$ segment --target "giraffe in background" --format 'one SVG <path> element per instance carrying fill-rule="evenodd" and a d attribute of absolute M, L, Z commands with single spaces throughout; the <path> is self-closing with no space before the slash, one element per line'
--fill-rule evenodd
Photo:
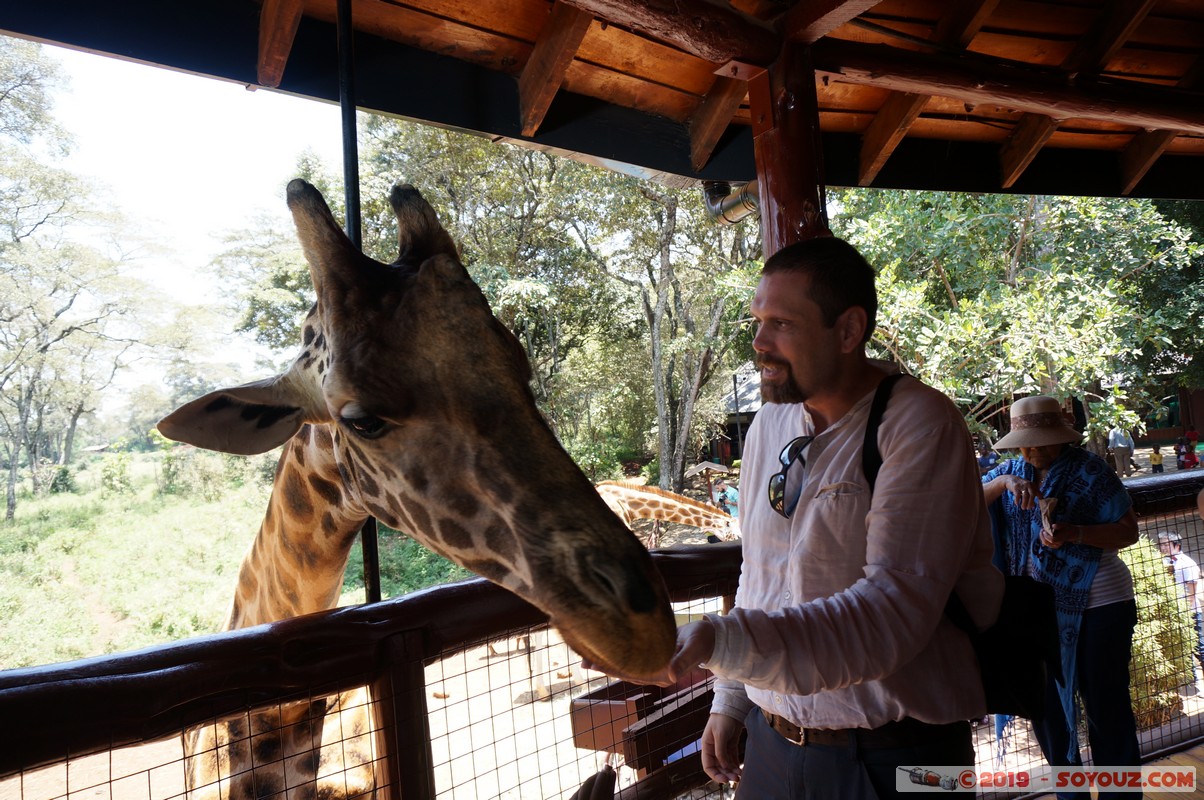
<path fill-rule="evenodd" d="M 603 481 L 594 486 L 611 509 L 629 528 L 636 519 L 647 519 L 689 525 L 710 532 L 722 538 L 729 538 L 740 535 L 737 520 L 717 508 L 685 496 L 667 490 L 630 481 Z M 656 540 L 648 542 L 649 548 L 656 548 Z"/>
<path fill-rule="evenodd" d="M 493 315 L 430 205 L 410 186 L 395 186 L 389 198 L 399 225 L 399 258 L 387 265 L 363 255 L 342 232 L 317 189 L 296 179 L 286 193 L 318 298 L 304 323 L 302 352 L 280 376 L 210 393 L 181 407 L 157 425 L 167 438 L 234 454 L 256 454 L 283 445 L 265 518 L 242 564 L 225 629 L 237 629 L 334 607 L 352 542 L 369 515 L 409 534 L 428 548 L 513 591 L 547 613 L 570 647 L 591 660 L 631 675 L 655 673 L 667 663 L 675 645 L 675 626 L 666 591 L 647 551 L 614 515 L 558 443 L 536 406 L 528 384 L 531 370 L 519 342 Z M 373 741 L 365 690 L 240 715 L 184 732 L 188 794 L 225 800 L 338 800 L 375 795 Z"/>

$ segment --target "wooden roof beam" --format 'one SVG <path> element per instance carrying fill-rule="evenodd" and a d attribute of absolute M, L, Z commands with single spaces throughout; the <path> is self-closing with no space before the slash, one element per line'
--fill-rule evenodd
<path fill-rule="evenodd" d="M 1108 13 L 1102 15 L 1089 34 L 1080 39 L 1074 50 L 1062 65 L 1068 72 L 1077 73 L 1082 71 L 1098 73 L 1126 43 L 1156 5 L 1158 0 L 1116 0 L 1110 5 Z"/>
<path fill-rule="evenodd" d="M 1098 120 L 1147 129 L 1169 128 L 1204 135 L 1204 93 L 1134 82 L 1081 78 L 1071 81 L 1059 81 L 1050 71 L 979 56 L 949 56 L 919 53 L 886 46 L 825 39 L 812 45 L 815 70 L 830 79 L 894 90 L 947 97 L 973 104 L 990 103 L 1019 110 L 1045 114 L 1059 120 L 1076 118 Z"/>
<path fill-rule="evenodd" d="M 1150 130 L 1137 134 L 1120 154 L 1122 185 L 1121 194 L 1128 196 L 1180 132 L 1172 130 Z M 1204 57 L 1194 63 L 1177 85 L 1184 89 L 1197 88 L 1204 79 Z"/>
<path fill-rule="evenodd" d="M 260 14 L 257 77 L 258 83 L 262 86 L 274 88 L 279 87 L 283 77 L 283 73 L 301 20 L 303 8 L 303 0 L 264 0 Z"/>
<path fill-rule="evenodd" d="M 1062 66 L 1071 77 L 1083 71 L 1097 74 L 1133 34 L 1155 4 L 1155 0 L 1119 0 L 1111 5 L 1108 13 L 1101 15 L 1091 32 L 1080 39 L 1073 51 L 1063 62 Z M 1047 116 L 1030 112 L 1025 114 L 1017 124 L 1000 152 L 1002 188 L 1010 188 L 1030 164 L 1058 127 L 1058 122 Z"/>
<path fill-rule="evenodd" d="M 1000 150 L 1001 184 L 1002 188 L 1010 188 L 1029 165 L 1057 129 L 1059 123 L 1048 115 L 1030 113 L 1023 115 L 1014 127 L 1011 134 Z"/>
<path fill-rule="evenodd" d="M 691 162 L 695 171 L 701 171 L 709 160 L 714 149 L 748 92 L 748 83 L 743 80 L 721 76 L 717 76 L 715 82 L 691 118 L 688 125 L 691 145 Z"/>
<path fill-rule="evenodd" d="M 870 185 L 891 155 L 905 137 L 908 130 L 920 113 L 928 99 L 927 95 L 903 92 L 892 92 L 874 117 L 862 138 L 859 160 L 858 184 L 862 186 Z"/>
<path fill-rule="evenodd" d="M 519 98 L 523 136 L 534 136 L 542 122 L 593 19 L 593 15 L 557 0 L 553 4 L 547 21 L 519 78 Z"/>
<path fill-rule="evenodd" d="M 780 27 L 784 37 L 788 40 L 802 44 L 811 44 L 878 4 L 879 0 L 809 0 L 795 4 L 784 17 Z"/>
<path fill-rule="evenodd" d="M 903 139 L 928 100 L 929 95 L 897 92 L 891 94 L 875 116 L 863 137 L 859 159 L 859 186 L 870 185 Z M 1000 0 L 980 0 L 973 2 L 966 1 L 954 5 L 952 11 L 940 20 L 934 34 L 934 41 L 964 49 L 977 33 L 998 4 Z"/>
<path fill-rule="evenodd" d="M 776 32 L 766 24 L 731 9 L 719 6 L 705 0 L 561 0 L 566 3 L 616 25 L 673 45 L 701 59 L 724 67 L 720 72 L 728 77 L 749 77 L 740 71 L 746 66 L 767 67 L 775 61 L 780 50 L 780 40 Z"/>

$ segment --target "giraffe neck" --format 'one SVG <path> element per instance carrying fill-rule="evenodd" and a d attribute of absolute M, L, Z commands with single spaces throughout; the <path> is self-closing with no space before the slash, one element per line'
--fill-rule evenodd
<path fill-rule="evenodd" d="M 660 488 L 625 482 L 606 481 L 596 485 L 597 490 L 617 514 L 629 524 L 636 519 L 650 519 L 689 525 L 701 528 L 727 528 L 733 519 L 723 512 L 691 498 L 676 494 Z"/>
<path fill-rule="evenodd" d="M 350 502 L 334 457 L 331 436 L 324 426 L 306 425 L 285 445 L 279 460 L 267 510 L 257 535 L 241 565 L 233 604 L 224 630 L 247 627 L 335 607 L 342 587 L 343 576 L 352 544 L 367 514 Z"/>

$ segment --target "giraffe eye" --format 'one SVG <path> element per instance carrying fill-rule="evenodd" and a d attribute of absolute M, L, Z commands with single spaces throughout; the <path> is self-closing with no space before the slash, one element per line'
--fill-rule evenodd
<path fill-rule="evenodd" d="M 361 438 L 370 440 L 378 438 L 386 432 L 387 428 L 385 421 L 378 417 L 371 415 L 364 415 L 356 417 L 341 417 L 340 422 Z"/>

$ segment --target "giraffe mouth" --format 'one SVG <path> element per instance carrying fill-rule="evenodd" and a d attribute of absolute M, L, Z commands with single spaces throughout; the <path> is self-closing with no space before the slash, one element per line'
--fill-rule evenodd
<path fill-rule="evenodd" d="M 613 678 L 638 683 L 647 683 L 656 677 L 659 673 L 655 671 L 651 672 L 631 671 L 620 668 L 612 657 L 605 656 L 592 647 L 588 646 L 572 631 L 560 625 L 554 618 L 552 623 L 560 632 L 566 644 L 588 664 L 590 669 L 603 673 Z"/>

